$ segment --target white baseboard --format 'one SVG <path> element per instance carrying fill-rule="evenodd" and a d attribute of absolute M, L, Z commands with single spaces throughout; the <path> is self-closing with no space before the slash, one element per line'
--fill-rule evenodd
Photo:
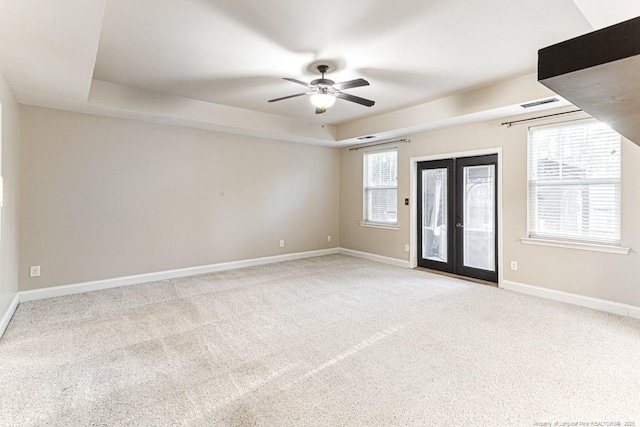
<path fill-rule="evenodd" d="M 338 253 L 342 254 L 365 259 L 378 262 L 389 264 L 400 267 L 410 268 L 410 262 L 407 260 L 402 260 L 394 258 L 363 252 L 344 248 L 340 248 Z"/>
<path fill-rule="evenodd" d="M 340 253 L 339 248 L 327 249 L 287 254 L 215 264 L 179 269 L 122 277 L 74 284 L 50 287 L 39 289 L 19 292 L 19 301 L 23 302 L 57 297 L 130 285 L 197 275 L 221 271 L 268 264 L 299 259 L 315 257 Z"/>
<path fill-rule="evenodd" d="M 501 288 L 553 300 L 572 304 L 597 310 L 640 319 L 640 307 L 630 305 L 581 295 L 545 288 L 509 281 L 503 281 L 500 286 Z"/>
<path fill-rule="evenodd" d="M 629 317 L 640 319 L 640 307 L 630 306 L 629 307 Z"/>
<path fill-rule="evenodd" d="M 9 323 L 19 303 L 23 302 L 50 298 L 124 286 L 197 275 L 221 271 L 314 257 L 336 254 L 341 254 L 361 258 L 405 268 L 410 268 L 409 261 L 343 248 L 326 249 L 236 261 L 179 269 L 73 284 L 19 292 L 15 297 L 0 321 L 0 338 Z M 509 281 L 502 281 L 501 288 L 558 301 L 564 302 L 607 312 L 640 319 L 640 307 L 584 296 L 515 282 Z"/>
<path fill-rule="evenodd" d="M 12 318 L 19 303 L 20 299 L 19 294 L 16 294 L 7 310 L 2 317 L 0 324 L 0 338 L 1 338 L 9 324 Z"/>

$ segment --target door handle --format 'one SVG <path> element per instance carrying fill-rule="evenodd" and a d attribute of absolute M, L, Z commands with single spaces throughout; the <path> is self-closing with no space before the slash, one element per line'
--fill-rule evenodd
<path fill-rule="evenodd" d="M 459 228 L 463 228 L 464 226 L 464 225 L 458 222 L 457 224 L 456 222 L 456 227 Z"/>

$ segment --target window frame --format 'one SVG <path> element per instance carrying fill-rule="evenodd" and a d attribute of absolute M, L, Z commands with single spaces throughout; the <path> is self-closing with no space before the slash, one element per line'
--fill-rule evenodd
<path fill-rule="evenodd" d="M 526 195 L 527 199 L 527 237 L 520 239 L 522 243 L 530 245 L 548 246 L 611 253 L 628 254 L 631 249 L 621 246 L 622 238 L 622 136 L 618 134 L 619 140 L 619 159 L 620 175 L 616 181 L 611 180 L 611 183 L 616 185 L 617 191 L 618 236 L 608 241 L 596 238 L 592 239 L 586 239 L 566 237 L 559 235 L 540 233 L 534 232 L 531 227 L 531 218 L 538 213 L 533 211 L 533 207 L 531 201 L 531 194 L 532 188 L 538 186 L 531 179 L 531 146 L 532 140 L 531 135 L 532 129 L 545 127 L 564 126 L 573 122 L 583 122 L 600 123 L 594 118 L 583 118 L 574 120 L 555 122 L 543 125 L 530 127 L 527 132 L 527 191 Z"/>
<path fill-rule="evenodd" d="M 397 197 L 398 191 L 398 147 L 392 147 L 378 150 L 374 150 L 363 152 L 362 164 L 363 166 L 362 199 L 362 219 L 359 225 L 379 228 L 398 229 L 398 219 L 397 215 L 398 211 L 398 201 Z M 395 186 L 369 186 L 368 156 L 375 154 L 385 153 L 386 152 L 391 152 L 395 153 L 396 169 Z M 395 207 L 396 217 L 395 221 L 378 221 L 368 220 L 369 210 L 367 192 L 373 189 L 392 190 L 396 190 L 396 205 Z"/>

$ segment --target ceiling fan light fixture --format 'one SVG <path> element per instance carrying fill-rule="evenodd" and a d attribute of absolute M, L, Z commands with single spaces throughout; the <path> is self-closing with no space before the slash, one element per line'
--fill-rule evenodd
<path fill-rule="evenodd" d="M 332 94 L 320 92 L 314 94 L 310 96 L 310 101 L 316 108 L 320 109 L 325 110 L 329 108 L 334 105 L 336 101 L 336 97 Z"/>

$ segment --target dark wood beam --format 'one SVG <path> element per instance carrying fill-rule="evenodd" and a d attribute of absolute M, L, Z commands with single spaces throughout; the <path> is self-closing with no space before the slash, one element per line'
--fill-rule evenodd
<path fill-rule="evenodd" d="M 625 137 L 640 145 L 640 17 L 638 17 L 576 38 L 541 49 L 538 53 L 538 80 L 552 90 L 596 118 L 606 123 Z"/>

